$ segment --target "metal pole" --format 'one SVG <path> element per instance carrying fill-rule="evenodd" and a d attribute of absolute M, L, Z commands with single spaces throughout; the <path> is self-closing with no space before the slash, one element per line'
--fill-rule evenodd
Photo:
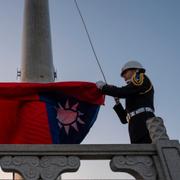
<path fill-rule="evenodd" d="M 53 82 L 54 80 L 54 70 L 52 52 L 51 39 L 50 26 L 49 7 L 48 0 L 25 0 L 24 13 L 23 36 L 23 42 L 22 59 L 20 75 L 22 83 L 23 82 Z M 16 173 L 13 173 L 13 179 L 23 179 L 22 176 Z"/>
<path fill-rule="evenodd" d="M 54 81 L 54 70 L 52 53 L 51 38 L 50 28 L 49 7 L 48 0 L 25 0 L 24 14 L 23 37 L 22 63 L 21 64 L 21 81 L 24 82 L 50 82 Z"/>

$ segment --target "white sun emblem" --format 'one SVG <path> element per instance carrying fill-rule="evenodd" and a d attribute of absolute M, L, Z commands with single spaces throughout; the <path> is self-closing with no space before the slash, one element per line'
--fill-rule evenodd
<path fill-rule="evenodd" d="M 81 120 L 80 116 L 84 114 L 82 113 L 81 112 L 77 110 L 79 105 L 79 103 L 74 104 L 71 108 L 69 105 L 69 101 L 67 99 L 65 106 L 66 107 L 62 107 L 62 106 L 59 102 L 58 105 L 60 107 L 56 108 L 57 112 L 57 114 L 56 118 L 58 119 L 58 123 L 60 128 L 64 127 L 65 129 L 66 134 L 69 134 L 69 130 L 71 126 L 72 127 L 77 131 L 79 131 L 77 124 L 77 121 L 82 124 L 85 124 L 84 121 Z"/>

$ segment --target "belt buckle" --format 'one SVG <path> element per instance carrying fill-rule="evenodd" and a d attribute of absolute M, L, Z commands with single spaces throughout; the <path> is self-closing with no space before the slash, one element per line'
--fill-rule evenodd
<path fill-rule="evenodd" d="M 146 107 L 141 107 L 143 108 L 140 108 L 136 110 L 136 114 L 140 114 L 141 113 L 150 111 L 150 108 Z"/>
<path fill-rule="evenodd" d="M 134 111 L 130 113 L 130 117 L 132 117 L 136 115 L 137 113 L 138 112 Z"/>

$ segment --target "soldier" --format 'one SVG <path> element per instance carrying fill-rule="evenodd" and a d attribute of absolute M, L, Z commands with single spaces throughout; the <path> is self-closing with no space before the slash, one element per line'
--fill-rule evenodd
<path fill-rule="evenodd" d="M 123 67 L 121 71 L 121 77 L 123 77 L 127 84 L 126 86 L 118 87 L 109 85 L 102 81 L 98 81 L 96 84 L 97 88 L 100 89 L 103 94 L 115 97 L 116 104 L 113 108 L 117 114 L 123 124 L 128 123 L 129 134 L 131 143 L 152 143 L 146 124 L 147 119 L 154 117 L 154 90 L 150 80 L 145 74 L 145 70 L 139 62 L 135 61 L 128 61 Z M 125 110 L 118 99 L 125 98 Z"/>

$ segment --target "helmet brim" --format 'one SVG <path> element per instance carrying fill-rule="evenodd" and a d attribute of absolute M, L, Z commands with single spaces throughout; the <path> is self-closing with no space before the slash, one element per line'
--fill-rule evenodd
<path fill-rule="evenodd" d="M 145 73 L 146 70 L 143 68 L 130 68 L 123 70 L 120 75 L 121 75 L 122 78 L 123 76 L 123 75 L 126 71 L 131 70 L 138 70 L 142 73 Z"/>

